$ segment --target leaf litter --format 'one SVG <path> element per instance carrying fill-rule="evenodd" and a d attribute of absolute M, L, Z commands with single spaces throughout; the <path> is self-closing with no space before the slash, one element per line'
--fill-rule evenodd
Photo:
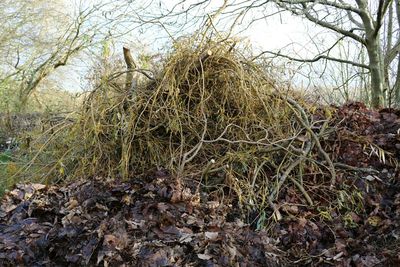
<path fill-rule="evenodd" d="M 238 218 L 233 221 L 226 221 L 225 218 L 230 211 L 227 205 L 214 205 L 196 203 L 196 196 L 179 202 L 172 202 L 174 184 L 168 176 L 158 177 L 156 172 L 138 182 L 134 180 L 127 182 L 108 183 L 99 179 L 88 182 L 74 183 L 64 187 L 52 186 L 35 190 L 33 185 L 20 185 L 4 197 L 1 208 L 0 261 L 3 266 L 17 264 L 42 266 L 77 265 L 89 265 L 112 266 L 118 265 L 133 266 L 196 266 L 200 265 L 213 266 L 230 266 L 238 261 L 244 266 L 278 266 L 282 261 L 282 253 L 277 246 L 277 240 L 269 237 L 265 231 L 255 232 L 249 224 L 245 224 Z M 34 193 L 24 197 L 33 189 Z M 125 203 L 128 197 L 130 204 Z"/>

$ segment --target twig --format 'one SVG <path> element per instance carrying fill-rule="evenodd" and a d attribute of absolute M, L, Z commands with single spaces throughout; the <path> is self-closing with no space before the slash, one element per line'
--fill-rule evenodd
<path fill-rule="evenodd" d="M 296 117 L 300 123 L 307 131 L 311 136 L 320 153 L 322 154 L 329 166 L 329 168 L 327 168 L 329 171 L 331 175 L 331 187 L 332 189 L 335 185 L 336 181 L 336 173 L 335 168 L 332 161 L 329 156 L 324 150 L 321 145 L 318 137 L 315 133 L 311 128 L 306 114 L 303 108 L 294 100 L 288 97 L 285 100 L 289 103 L 292 108 L 294 108 L 300 112 L 301 116 L 299 116 L 296 112 L 294 113 Z"/>
<path fill-rule="evenodd" d="M 307 201 L 310 206 L 313 206 L 314 204 L 311 198 L 302 185 L 292 177 L 290 177 L 290 180 L 296 185 L 303 195 Z"/>
<path fill-rule="evenodd" d="M 337 162 L 333 164 L 335 165 L 334 166 L 345 169 L 358 172 L 375 173 L 379 173 L 379 171 L 371 168 L 356 167 L 342 163 Z"/>
<path fill-rule="evenodd" d="M 280 177 L 277 185 L 272 192 L 269 198 L 272 201 L 276 196 L 282 186 L 286 180 L 293 169 L 300 164 L 303 159 L 304 158 L 300 157 L 293 162 L 292 162 L 286 170 Z"/>

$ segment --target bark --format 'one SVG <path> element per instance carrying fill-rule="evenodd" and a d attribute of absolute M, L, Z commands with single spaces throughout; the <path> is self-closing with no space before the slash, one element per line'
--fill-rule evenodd
<path fill-rule="evenodd" d="M 394 87 L 395 101 L 396 105 L 399 106 L 400 106 L 400 58 L 398 58 L 397 64 L 398 64 L 396 80 Z M 398 25 L 400 28 L 400 1 L 398 0 L 396 0 L 395 3 L 396 9 L 396 13 Z M 397 53 L 398 55 L 398 52 Z"/>
<path fill-rule="evenodd" d="M 386 56 L 390 50 L 392 46 L 393 32 L 393 6 L 392 3 L 389 7 L 388 17 L 388 21 L 386 31 L 386 38 L 385 51 L 384 66 L 383 70 L 384 72 L 385 86 L 385 90 L 387 90 L 386 96 L 388 101 L 388 104 L 389 108 L 392 104 L 393 100 L 393 96 L 392 91 L 390 87 L 390 83 L 389 66 L 390 62 L 387 61 L 387 57 Z"/>
<path fill-rule="evenodd" d="M 395 106 L 400 107 L 400 58 L 398 58 L 397 65 L 397 73 L 395 82 L 394 87 L 394 100 Z"/>
<path fill-rule="evenodd" d="M 384 98 L 383 94 L 384 88 L 384 77 L 382 69 L 381 58 L 379 54 L 379 44 L 374 44 L 367 47 L 369 59 L 369 63 L 371 75 L 371 105 L 376 108 L 382 107 L 384 103 Z"/>

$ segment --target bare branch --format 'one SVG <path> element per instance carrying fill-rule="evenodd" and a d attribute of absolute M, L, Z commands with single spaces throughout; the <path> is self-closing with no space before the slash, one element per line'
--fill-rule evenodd
<path fill-rule="evenodd" d="M 307 19 L 316 24 L 333 31 L 349 37 L 365 45 L 365 40 L 361 37 L 353 32 L 354 29 L 349 30 L 345 30 L 336 25 L 322 20 L 310 14 L 309 10 L 313 6 L 306 3 L 313 3 L 313 5 L 317 2 L 313 1 L 276 1 L 277 4 L 282 8 L 296 15 L 300 16 L 304 15 Z M 295 8 L 291 7 L 295 3 L 301 4 L 301 7 Z M 319 1 L 316 3 L 321 3 L 326 1 Z M 357 15 L 361 11 L 357 9 Z"/>
<path fill-rule="evenodd" d="M 388 9 L 389 6 L 392 2 L 392 0 L 385 0 L 387 1 L 382 0 L 378 2 L 380 3 L 379 4 L 377 14 L 376 26 L 375 33 L 373 34 L 377 35 L 383 23 L 383 19 L 385 14 Z"/>
<path fill-rule="evenodd" d="M 354 17 L 352 12 L 350 10 L 346 10 L 346 12 L 351 22 L 355 24 L 355 25 L 361 29 L 364 29 L 364 27 L 362 23 L 362 22 L 357 21 Z M 342 4 L 346 4 L 342 1 L 344 0 L 339 0 Z"/>
<path fill-rule="evenodd" d="M 287 4 L 293 4 L 291 5 L 299 4 L 303 5 L 310 4 L 319 4 L 327 6 L 330 6 L 338 9 L 347 11 L 352 12 L 358 14 L 360 13 L 360 10 L 357 8 L 352 6 L 352 5 L 344 3 L 343 1 L 339 1 L 339 4 L 337 1 L 321 0 L 317 1 L 313 0 L 280 0 L 282 1 L 277 1 L 279 2 Z"/>
<path fill-rule="evenodd" d="M 262 53 L 253 58 L 254 61 L 257 57 L 258 58 L 264 54 L 270 54 L 272 55 L 282 57 L 291 60 L 304 63 L 313 63 L 323 59 L 352 65 L 358 67 L 366 69 L 369 69 L 369 66 L 364 64 L 348 60 L 337 58 L 332 57 L 324 55 L 319 55 L 315 57 L 312 59 L 304 59 L 292 57 L 278 52 L 267 51 L 263 51 Z"/>

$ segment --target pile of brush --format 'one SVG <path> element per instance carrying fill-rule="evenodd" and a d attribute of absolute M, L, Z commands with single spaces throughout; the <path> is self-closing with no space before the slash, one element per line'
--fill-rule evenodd
<path fill-rule="evenodd" d="M 120 76 L 114 79 L 107 77 L 100 79 L 95 90 L 88 95 L 79 113 L 74 115 L 75 123 L 60 124 L 52 128 L 48 138 L 37 147 L 40 152 L 34 159 L 41 167 L 38 173 L 48 180 L 100 176 L 106 178 L 130 178 L 149 169 L 162 168 L 168 169 L 180 183 L 190 180 L 198 182 L 200 187 L 207 190 L 228 188 L 239 198 L 241 205 L 259 210 L 269 206 L 277 211 L 274 202 L 284 184 L 290 181 L 304 197 L 304 202 L 313 205 L 313 201 L 304 188 L 303 181 L 308 173 L 318 174 L 321 183 L 334 184 L 336 176 L 332 161 L 319 143 L 328 128 L 327 120 L 313 121 L 305 102 L 284 90 L 279 90 L 263 65 L 248 59 L 245 48 L 236 48 L 228 39 L 207 38 L 204 33 L 181 40 L 175 44 L 166 57 L 160 72 L 152 77 L 140 79 L 133 86 L 127 87 Z"/>

